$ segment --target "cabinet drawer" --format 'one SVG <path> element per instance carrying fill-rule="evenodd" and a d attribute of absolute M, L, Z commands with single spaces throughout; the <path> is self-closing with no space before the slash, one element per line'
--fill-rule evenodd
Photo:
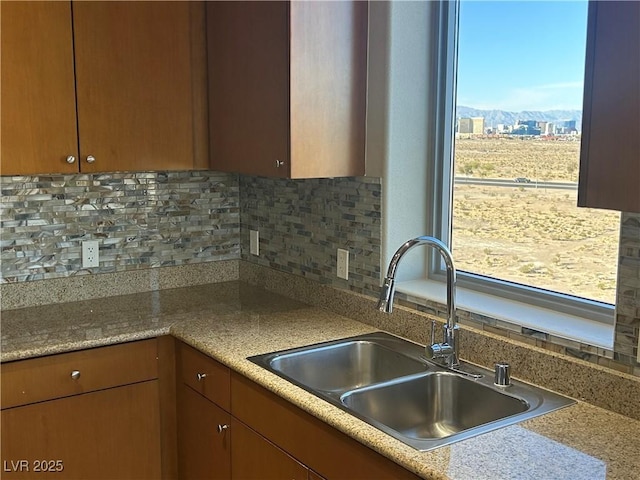
<path fill-rule="evenodd" d="M 230 409 L 230 372 L 228 368 L 216 361 L 184 343 L 180 343 L 178 348 L 179 370 L 179 377 L 181 381 L 206 397 L 227 411 Z"/>
<path fill-rule="evenodd" d="M 1 405 L 2 409 L 58 398 L 149 380 L 158 378 L 157 351 L 157 339 L 140 341 L 19 361 L 5 363 L 0 366 L 1 378 Z"/>

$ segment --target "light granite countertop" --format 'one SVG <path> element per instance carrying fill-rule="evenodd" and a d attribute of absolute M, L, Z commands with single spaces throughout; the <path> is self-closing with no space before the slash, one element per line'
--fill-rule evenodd
<path fill-rule="evenodd" d="M 474 479 L 562 480 L 637 479 L 640 474 L 640 422 L 582 402 L 549 414 L 429 452 L 419 452 L 247 360 L 248 356 L 371 332 L 377 329 L 351 319 L 237 282 L 230 282 L 85 301 L 11 310 L 2 313 L 1 356 L 3 362 L 170 334 L 190 344 L 320 419 L 425 478 Z"/>

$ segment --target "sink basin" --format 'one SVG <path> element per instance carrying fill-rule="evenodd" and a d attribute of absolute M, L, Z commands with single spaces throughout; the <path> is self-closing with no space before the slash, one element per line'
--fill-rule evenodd
<path fill-rule="evenodd" d="M 345 406 L 364 417 L 383 425 L 405 436 L 418 439 L 434 439 L 445 438 L 454 434 L 527 411 L 530 407 L 525 400 L 511 396 L 487 387 L 454 373 L 440 372 L 422 376 L 417 378 L 401 379 L 384 385 L 369 387 L 345 393 L 341 399 Z"/>
<path fill-rule="evenodd" d="M 575 403 L 572 399 L 513 379 L 510 386 L 500 387 L 493 384 L 493 372 L 462 361 L 460 368 L 464 373 L 451 371 L 424 358 L 422 346 L 383 332 L 370 334 L 250 357 L 249 360 L 293 383 L 405 443 L 421 451 L 426 451 L 529 419 Z"/>
<path fill-rule="evenodd" d="M 310 389 L 332 392 L 341 392 L 417 373 L 427 371 L 426 363 L 402 354 L 375 341 L 362 339 L 336 343 L 276 355 L 266 360 L 270 368 L 293 381 Z"/>

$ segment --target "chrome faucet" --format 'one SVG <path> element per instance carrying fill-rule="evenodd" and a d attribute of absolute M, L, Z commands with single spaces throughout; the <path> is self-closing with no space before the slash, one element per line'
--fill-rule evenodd
<path fill-rule="evenodd" d="M 456 271 L 451 253 L 445 244 L 437 238 L 426 236 L 420 236 L 404 243 L 394 254 L 389 264 L 387 275 L 381 288 L 378 309 L 383 312 L 391 313 L 392 309 L 395 290 L 395 278 L 399 262 L 408 251 L 419 245 L 426 245 L 434 247 L 443 257 L 447 271 L 447 320 L 444 330 L 443 343 L 435 343 L 435 319 L 433 322 L 431 332 L 431 345 L 426 346 L 426 354 L 429 359 L 442 359 L 444 364 L 451 369 L 459 366 L 458 351 L 459 330 L 456 319 L 455 295 L 456 279 Z"/>

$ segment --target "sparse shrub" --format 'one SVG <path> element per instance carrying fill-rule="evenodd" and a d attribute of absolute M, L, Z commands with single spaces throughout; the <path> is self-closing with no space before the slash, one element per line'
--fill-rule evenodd
<path fill-rule="evenodd" d="M 526 274 L 535 273 L 535 265 L 532 263 L 528 263 L 526 264 L 521 266 L 519 269 L 520 272 Z"/>

